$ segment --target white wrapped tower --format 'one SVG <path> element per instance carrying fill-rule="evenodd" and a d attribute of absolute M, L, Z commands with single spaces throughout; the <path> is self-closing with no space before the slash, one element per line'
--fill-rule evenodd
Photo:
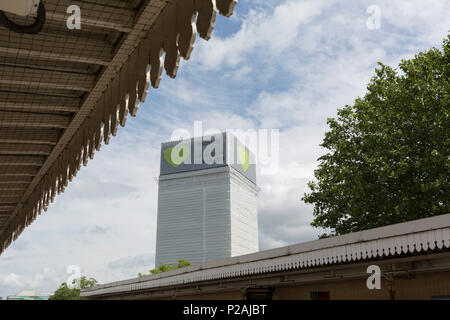
<path fill-rule="evenodd" d="M 256 169 L 250 152 L 235 137 L 227 132 L 210 139 L 198 138 L 162 144 L 161 161 L 161 172 L 159 180 L 158 215 L 155 265 L 162 263 L 176 264 L 179 259 L 184 259 L 194 264 L 251 253 L 258 251 L 257 191 L 256 180 Z"/>

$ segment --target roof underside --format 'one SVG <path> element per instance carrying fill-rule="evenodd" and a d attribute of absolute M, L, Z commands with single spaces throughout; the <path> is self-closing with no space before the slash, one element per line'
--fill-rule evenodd
<path fill-rule="evenodd" d="M 95 150 L 99 150 L 102 142 L 107 144 L 111 135 L 115 135 L 119 125 L 124 126 L 128 114 L 135 117 L 139 103 L 144 101 L 150 85 L 157 88 L 164 68 L 170 77 L 176 77 L 180 58 L 189 59 L 197 32 L 206 40 L 210 38 L 217 12 L 227 16 L 231 15 L 237 0 L 96 0 L 82 1 L 60 0 L 46 0 L 47 22 L 38 35 L 18 34 L 0 26 L 0 255 L 36 217 L 53 201 L 56 194 L 61 193 L 83 165 L 93 158 Z M 71 5 L 78 5 L 81 10 L 81 30 L 68 30 L 66 23 L 68 17 L 67 8 Z M 7 14 L 14 22 L 25 25 L 33 21 L 31 17 L 25 18 Z"/>

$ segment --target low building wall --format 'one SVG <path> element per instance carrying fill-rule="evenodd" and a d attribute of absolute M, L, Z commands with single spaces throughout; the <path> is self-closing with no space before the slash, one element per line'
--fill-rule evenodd
<path fill-rule="evenodd" d="M 188 300 L 244 300 L 249 298 L 248 292 L 254 290 L 267 291 L 273 300 L 312 300 L 329 299 L 333 300 L 368 299 L 397 300 L 450 298 L 450 252 L 439 252 L 430 254 L 355 263 L 318 268 L 269 273 L 262 275 L 257 275 L 218 280 L 155 288 L 146 290 L 123 292 L 119 294 L 108 294 L 90 297 L 90 299 L 165 299 Z M 381 273 L 381 289 L 369 290 L 366 283 L 370 275 L 366 269 L 372 265 L 380 266 Z"/>

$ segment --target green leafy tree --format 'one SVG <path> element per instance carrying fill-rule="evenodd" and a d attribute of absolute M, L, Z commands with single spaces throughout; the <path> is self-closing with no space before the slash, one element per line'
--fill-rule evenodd
<path fill-rule="evenodd" d="M 182 268 L 190 266 L 191 264 L 190 262 L 183 259 L 179 259 L 181 260 L 178 260 L 178 264 L 177 268 Z"/>
<path fill-rule="evenodd" d="M 54 292 L 54 294 L 49 297 L 49 300 L 83 300 L 87 299 L 80 296 L 81 289 L 85 289 L 90 288 L 96 285 L 97 281 L 93 278 L 87 279 L 84 275 L 80 278 L 75 280 L 71 283 L 75 286 L 71 289 L 66 283 L 62 283 L 60 287 Z"/>
<path fill-rule="evenodd" d="M 326 134 L 321 146 L 330 151 L 319 159 L 320 163 L 315 173 L 317 182 L 309 182 L 310 192 L 304 195 L 303 200 L 314 205 L 314 217 L 313 226 L 331 229 L 331 233 L 323 237 L 336 235 L 443 214 L 449 213 L 450 177 L 449 153 L 450 143 L 449 129 L 450 93 L 450 34 L 445 38 L 442 52 L 436 48 L 417 54 L 412 60 L 402 60 L 399 66 L 400 72 L 381 63 L 367 88 L 369 92 L 362 98 L 356 99 L 353 106 L 347 106 L 339 110 L 337 118 L 328 119 L 330 130 Z"/>
<path fill-rule="evenodd" d="M 158 274 L 164 272 L 186 267 L 191 265 L 191 263 L 190 262 L 183 259 L 179 259 L 178 261 L 178 265 L 173 266 L 171 263 L 165 264 L 161 263 L 158 269 L 152 269 L 150 270 L 150 274 Z M 140 277 L 147 276 L 144 274 L 139 273 L 138 276 Z"/>

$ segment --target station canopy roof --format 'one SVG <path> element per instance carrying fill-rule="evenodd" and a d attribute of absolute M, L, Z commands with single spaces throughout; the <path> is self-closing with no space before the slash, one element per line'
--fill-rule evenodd
<path fill-rule="evenodd" d="M 212 33 L 217 13 L 230 17 L 238 0 L 95 0 L 83 1 L 61 0 L 47 0 L 43 2 L 46 12 L 46 22 L 38 34 L 16 33 L 0 24 L 0 255 L 42 211 L 46 210 L 57 194 L 62 193 L 67 185 L 100 147 L 116 134 L 119 125 L 124 126 L 128 115 L 135 116 L 140 102 L 145 100 L 150 85 L 157 89 L 164 70 L 173 79 L 177 74 L 180 58 L 189 59 L 197 34 L 208 41 Z M 81 29 L 68 29 L 67 19 L 77 12 L 67 9 L 72 5 L 78 5 L 81 13 Z M 6 17 L 18 25 L 32 24 L 35 19 L 32 15 L 24 17 L 5 12 Z"/>

